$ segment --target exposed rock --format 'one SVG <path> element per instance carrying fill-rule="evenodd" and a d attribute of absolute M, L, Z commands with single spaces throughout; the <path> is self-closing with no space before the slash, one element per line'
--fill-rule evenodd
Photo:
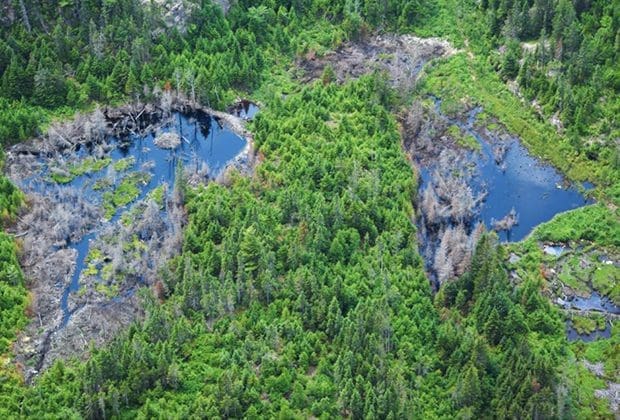
<path fill-rule="evenodd" d="M 583 365 L 594 374 L 598 377 L 603 377 L 604 375 L 604 366 L 602 362 L 594 363 L 589 362 L 588 360 L 584 359 L 583 361 Z"/>

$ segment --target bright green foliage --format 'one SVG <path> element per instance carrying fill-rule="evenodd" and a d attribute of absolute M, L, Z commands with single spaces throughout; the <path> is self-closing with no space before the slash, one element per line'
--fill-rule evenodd
<path fill-rule="evenodd" d="M 115 171 L 119 172 L 123 172 L 127 170 L 132 167 L 135 163 L 135 157 L 131 156 L 129 157 L 120 159 L 114 163 L 114 167 Z"/>
<path fill-rule="evenodd" d="M 595 390 L 607 389 L 608 381 L 616 382 L 620 368 L 620 328 L 617 324 L 612 327 L 611 337 L 606 340 L 598 340 L 587 343 L 580 341 L 572 343 L 570 359 L 566 365 L 564 374 L 578 386 L 574 386 L 572 397 L 574 401 L 576 418 L 614 418 L 606 399 L 595 398 Z M 594 373 L 585 366 L 584 362 L 601 365 L 601 372 Z"/>
<path fill-rule="evenodd" d="M 401 30 L 446 19 L 433 30 L 451 35 L 462 48 L 471 42 L 472 56 L 466 51 L 433 67 L 417 93 L 442 96 L 444 106 L 458 112 L 462 100 L 483 105 L 488 117 L 520 136 L 535 153 L 547 157 L 572 177 L 599 181 L 607 197 L 620 197 L 617 156 L 605 141 L 583 147 L 578 137 L 560 135 L 513 95 L 494 69 L 507 79 L 516 79 L 527 95 L 549 93 L 544 112 L 560 111 L 574 132 L 613 133 L 613 99 L 594 104 L 589 95 L 609 93 L 614 69 L 600 62 L 589 80 L 600 80 L 600 87 L 579 96 L 584 82 L 579 79 L 535 83 L 543 72 L 559 65 L 563 75 L 583 43 L 577 39 L 589 10 L 571 11 L 572 2 L 562 1 L 555 18 L 524 1 L 502 2 L 438 0 L 439 10 L 432 1 L 237 1 L 225 18 L 218 7 L 205 0 L 193 14 L 184 33 L 156 22 L 148 7 L 136 0 L 41 2 L 23 0 L 30 6 L 32 33 L 21 22 L 0 29 L 0 142 L 5 145 L 32 136 L 58 106 L 83 107 L 94 101 L 152 100 L 154 88 L 178 89 L 204 104 L 223 108 L 240 92 L 255 92 L 267 103 L 251 126 L 261 161 L 252 177 L 231 176 L 231 187 L 214 184 L 187 193 L 188 220 L 182 253 L 161 272 L 163 303 L 143 289 L 145 317 L 103 348 L 92 348 L 86 362 L 56 363 L 31 387 L 24 387 L 12 372 L 0 371 L 0 417 L 53 418 L 210 418 L 227 417 L 270 418 L 346 417 L 357 418 L 549 418 L 609 414 L 604 405 L 591 403 L 594 384 L 586 395 L 575 383 L 586 376 L 576 368 L 561 376 L 573 356 L 565 341 L 563 320 L 542 294 L 539 274 L 541 253 L 532 239 L 522 262 L 528 270 L 519 286 L 509 282 L 504 263 L 507 255 L 489 234 L 479 243 L 469 272 L 432 295 L 417 248 L 412 201 L 417 190 L 392 113 L 396 97 L 380 74 L 339 86 L 328 68 L 319 84 L 299 87 L 286 71 L 296 54 L 325 53 L 348 39 L 362 39 L 373 28 Z M 617 210 L 602 204 L 563 214 L 534 234 L 546 240 L 586 239 L 617 246 Z M 26 295 L 11 239 L 5 234 L 0 240 L 6 259 L 0 266 L 0 353 L 6 352 L 17 328 L 23 326 Z M 522 67 L 519 39 L 539 35 L 569 43 L 553 65 L 540 50 L 537 61 L 527 53 Z M 140 195 L 136 184 L 149 180 L 133 173 L 103 197 L 107 219 Z M 573 350 L 606 361 L 605 372 L 617 371 L 617 335 L 610 342 Z M 87 271 L 109 282 L 98 290 L 112 297 L 116 292 L 111 263 L 99 260 L 94 250 Z M 608 60 L 608 37 L 615 30 L 606 10 L 587 32 L 604 28 L 599 41 Z M 0 185 L 10 215 L 20 204 L 10 184 Z M 582 100 L 585 105 L 574 115 L 557 101 Z M 137 254 L 144 245 L 136 236 L 122 251 Z M 492 51 L 504 41 L 500 33 L 513 39 L 502 57 Z M 600 126 L 590 124 L 589 113 L 605 115 Z M 470 140 L 452 132 L 457 142 L 474 147 Z M 162 189 L 151 197 L 164 204 Z M 78 164 L 70 176 L 87 172 Z M 596 281 L 604 286 L 610 281 L 603 274 Z M 114 168 L 120 172 L 132 163 L 128 161 Z M 552 2 L 535 2 L 548 8 Z"/>
<path fill-rule="evenodd" d="M 10 101 L 0 97 L 0 144 L 4 146 L 16 143 L 27 139 L 37 134 L 40 126 L 47 119 L 47 115 L 41 108 L 30 106 L 23 102 Z"/>
<path fill-rule="evenodd" d="M 94 349 L 87 363 L 52 369 L 34 388 L 14 393 L 30 417 L 41 411 L 59 414 L 68 407 L 94 417 L 108 415 L 183 417 L 191 414 L 210 417 L 339 416 L 415 417 L 488 416 L 500 412 L 502 417 L 553 416 L 573 408 L 557 391 L 561 385 L 556 369 L 566 354 L 562 320 L 540 293 L 538 282 L 528 282 L 513 292 L 502 264 L 504 255 L 491 236 L 485 236 L 477 248 L 471 271 L 439 292 L 437 303 L 446 318 L 440 322 L 416 247 L 411 202 L 414 186 L 408 165 L 402 153 L 396 124 L 379 100 L 381 78 L 369 78 L 344 86 L 317 84 L 263 110 L 254 124 L 256 144 L 264 158 L 254 179 L 236 178 L 229 189 L 216 184 L 188 193 L 189 220 L 183 252 L 164 274 L 167 301 L 161 305 L 145 294 L 147 313 L 144 323 L 134 326 L 105 349 Z M 339 114 L 339 124 L 326 124 Z"/>
<path fill-rule="evenodd" d="M 588 317 L 577 316 L 573 316 L 571 320 L 573 328 L 580 334 L 589 334 L 594 332 L 598 330 L 604 330 L 606 327 L 606 319 L 601 315 L 596 316 Z"/>
<path fill-rule="evenodd" d="M 15 244 L 11 236 L 1 232 L 0 235 L 0 355 L 6 353 L 9 347 L 10 343 L 14 340 L 16 332 L 25 325 L 26 319 L 24 313 L 27 304 L 27 300 L 23 276 L 17 260 Z"/>
<path fill-rule="evenodd" d="M 569 0 L 552 1 L 544 0 L 517 0 L 513 2 L 497 1 L 483 1 L 477 14 L 482 21 L 492 22 L 486 29 L 488 40 L 494 45 L 507 44 L 502 60 L 502 74 L 510 79 L 516 76 L 520 65 L 514 60 L 520 54 L 518 41 L 530 41 L 527 56 L 518 80 L 524 94 L 530 99 L 536 98 L 549 113 L 559 112 L 565 125 L 580 134 L 617 137 L 619 128 L 617 117 L 620 104 L 617 93 L 619 88 L 618 47 L 618 35 L 619 25 L 617 4 L 604 0 L 577 2 Z M 589 145 L 587 148 L 592 160 L 597 160 L 601 145 Z"/>
<path fill-rule="evenodd" d="M 602 246 L 609 246 L 620 247 L 620 214 L 619 210 L 610 208 L 603 204 L 597 204 L 559 215 L 554 218 L 552 223 L 542 225 L 536 229 L 535 236 L 537 239 L 551 242 L 563 242 L 583 240 L 592 241 Z"/>
<path fill-rule="evenodd" d="M 379 416 L 400 418 L 414 412 L 424 417 L 445 416 L 452 410 L 437 372 L 438 362 L 433 347 L 437 319 L 421 260 L 417 255 L 410 197 L 414 188 L 409 166 L 402 154 L 395 121 L 377 99 L 379 79 L 371 78 L 344 87 L 316 85 L 264 110 L 254 124 L 257 145 L 265 157 L 253 182 L 239 177 L 229 190 L 214 183 L 190 195 L 187 206 L 190 216 L 183 255 L 176 259 L 166 277 L 167 303 L 148 303 L 145 323 L 131 328 L 107 349 L 93 350 L 89 362 L 66 371 L 52 383 L 50 377 L 60 374 L 49 372 L 25 398 L 25 414 L 55 413 L 67 406 L 96 417 L 128 410 L 131 415 L 155 413 L 167 417 L 182 417 L 190 413 L 208 416 L 247 416 L 270 417 L 286 413 L 297 416 L 375 413 Z M 336 128 L 325 123 L 336 113 L 344 116 Z M 55 390 L 60 382 L 64 391 Z"/>
<path fill-rule="evenodd" d="M 422 80 L 419 86 L 421 92 L 442 98 L 442 111 L 453 114 L 461 111 L 468 105 L 483 104 L 486 113 L 494 117 L 510 132 L 519 136 L 533 154 L 549 160 L 571 178 L 579 180 L 592 180 L 605 188 L 605 195 L 620 203 L 620 168 L 616 164 L 612 149 L 606 147 L 598 160 L 592 161 L 584 150 L 580 149 L 570 142 L 569 138 L 559 135 L 550 124 L 540 121 L 534 112 L 516 97 L 482 59 L 469 57 L 464 53 L 460 53 L 446 61 L 439 62 L 428 71 L 428 77 Z"/>
<path fill-rule="evenodd" d="M 12 236 L 0 231 L 0 359 L 7 352 L 17 333 L 26 323 L 25 311 L 28 301 L 22 272 L 16 254 L 17 248 Z M 18 211 L 24 203 L 24 194 L 18 189 L 4 176 L 0 176 L 0 223 L 4 225 L 13 221 Z M 4 368 L 0 365 L 0 379 Z M 0 161 L 0 167 L 4 163 Z"/>
<path fill-rule="evenodd" d="M 592 283 L 593 287 L 597 290 L 600 290 L 602 294 L 609 296 L 613 302 L 620 303 L 620 268 L 612 264 L 605 264 L 597 269 L 593 274 Z"/>
<path fill-rule="evenodd" d="M 60 184 L 65 184 L 69 183 L 79 176 L 100 171 L 106 167 L 112 162 L 111 158 L 98 159 L 94 157 L 89 157 L 77 163 L 69 165 L 66 173 L 51 173 L 51 180 Z"/>
<path fill-rule="evenodd" d="M 112 219 L 118 208 L 123 207 L 134 201 L 140 194 L 140 185 L 149 183 L 150 175 L 146 173 L 136 172 L 132 172 L 123 178 L 119 184 L 111 191 L 106 191 L 103 195 L 103 207 L 105 211 L 104 217 L 107 219 Z"/>
<path fill-rule="evenodd" d="M 0 176 L 0 222 L 4 223 L 10 222 L 14 217 L 18 210 L 22 207 L 24 200 L 24 194 L 17 188 L 4 176 Z"/>
<path fill-rule="evenodd" d="M 572 409 L 569 400 L 565 400 L 556 392 L 563 385 L 556 371 L 566 353 L 563 332 L 563 325 L 557 312 L 540 293 L 540 284 L 529 280 L 513 291 L 501 262 L 503 254 L 492 236 L 486 236 L 478 243 L 470 271 L 454 282 L 449 284 L 438 294 L 437 302 L 451 308 L 450 318 L 456 322 L 443 325 L 438 341 L 447 359 L 448 372 L 458 372 L 453 401 L 463 414 L 483 416 L 490 405 L 494 414 L 503 418 L 528 418 L 540 416 L 547 418 L 559 416 L 559 412 Z"/>

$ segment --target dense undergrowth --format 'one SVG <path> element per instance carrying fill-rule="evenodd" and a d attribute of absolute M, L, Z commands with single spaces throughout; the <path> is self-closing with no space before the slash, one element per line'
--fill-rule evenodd
<path fill-rule="evenodd" d="M 618 212 L 607 200 L 618 201 L 618 168 L 614 150 L 604 145 L 595 158 L 567 136 L 558 133 L 510 92 L 487 58 L 497 41 L 475 19 L 482 13 L 469 2 L 398 2 L 349 2 L 239 2 L 226 17 L 208 1 L 202 2 L 183 33 L 172 29 L 152 33 L 154 14 L 128 1 L 86 3 L 77 14 L 69 4 L 54 28 L 26 30 L 19 22 L 1 29 L 0 58 L 4 99 L 0 100 L 0 141 L 5 145 L 31 137 L 55 117 L 102 102 L 112 103 L 134 98 L 150 101 L 159 90 L 173 88 L 195 95 L 200 102 L 223 108 L 240 92 L 253 92 L 266 105 L 252 126 L 261 162 L 252 178 L 234 177 L 230 188 L 215 184 L 186 192 L 189 217 L 183 252 L 161 274 L 164 286 L 157 299 L 144 290 L 146 317 L 104 349 L 92 349 L 86 361 L 58 362 L 31 386 L 25 386 L 10 363 L 0 366 L 0 417 L 100 418 L 265 417 L 441 418 L 466 417 L 610 417 L 608 405 L 592 397 L 601 382 L 574 361 L 581 357 L 604 362 L 610 379 L 617 373 L 617 328 L 610 341 L 568 346 L 561 315 L 543 295 L 536 240 L 563 241 L 582 239 L 618 248 Z M 378 74 L 345 84 L 301 86 L 287 70 L 296 55 L 325 52 L 347 39 L 358 39 L 374 28 L 448 36 L 466 51 L 432 66 L 415 94 L 441 96 L 448 111 L 458 112 L 466 104 L 482 104 L 489 115 L 574 179 L 596 181 L 603 203 L 559 216 L 542 227 L 523 245 L 531 263 L 517 287 L 507 279 L 505 249 L 489 234 L 478 246 L 469 272 L 433 296 L 417 248 L 412 204 L 417 189 L 401 147 L 398 129 L 392 113 L 401 101 Z M 0 239 L 0 354 L 6 354 L 16 332 L 25 322 L 26 291 L 10 235 Z M 2 179 L 2 213 L 7 222 L 22 203 L 20 193 Z M 47 18 L 56 10 L 33 1 L 31 6 Z M 124 198 L 109 196 L 110 214 Z"/>

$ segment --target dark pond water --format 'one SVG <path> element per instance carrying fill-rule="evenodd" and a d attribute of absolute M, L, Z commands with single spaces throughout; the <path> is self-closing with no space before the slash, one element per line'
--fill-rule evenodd
<path fill-rule="evenodd" d="M 587 310 L 604 312 L 614 314 L 620 314 L 620 307 L 616 305 L 606 296 L 602 296 L 597 292 L 592 292 L 589 298 L 576 297 L 565 303 L 564 307 L 581 310 Z"/>
<path fill-rule="evenodd" d="M 450 122 L 460 127 L 467 135 L 471 135 L 481 146 L 480 152 L 470 152 L 470 158 L 477 174 L 473 179 L 473 189 L 479 191 L 483 189 L 487 191 L 486 198 L 480 207 L 479 218 L 490 230 L 492 219 L 498 220 L 504 217 L 514 208 L 518 215 L 518 224 L 511 231 L 499 233 L 501 241 L 519 241 L 529 234 L 535 226 L 550 220 L 556 214 L 577 208 L 593 202 L 582 195 L 577 187 L 568 184 L 566 180 L 555 168 L 530 155 L 526 148 L 515 138 L 508 139 L 504 160 L 497 164 L 491 142 L 474 129 L 475 117 L 483 110 L 479 106 L 470 111 L 465 122 L 447 117 L 439 111 L 441 102 L 436 100 L 436 111 Z M 494 142 L 507 142 L 495 138 Z"/>
<path fill-rule="evenodd" d="M 260 108 L 255 104 L 251 102 L 246 100 L 242 100 L 231 109 L 232 114 L 243 119 L 252 119 L 256 115 Z"/>
<path fill-rule="evenodd" d="M 589 298 L 576 297 L 569 301 L 564 302 L 561 306 L 567 309 L 574 309 L 588 311 L 592 311 L 611 314 L 620 314 L 620 308 L 612 302 L 609 298 L 602 296 L 597 292 L 592 292 Z M 605 330 L 598 330 L 588 334 L 580 334 L 572 327 L 572 323 L 569 319 L 566 323 L 566 331 L 569 341 L 573 341 L 580 340 L 588 342 L 601 338 L 609 338 L 611 335 L 611 323 L 607 321 Z"/>
<path fill-rule="evenodd" d="M 246 145 L 245 140 L 223 126 L 214 118 L 205 114 L 188 115 L 175 113 L 170 124 L 162 128 L 161 132 L 175 132 L 182 138 L 181 145 L 172 151 L 159 148 L 154 144 L 156 133 L 144 137 L 134 136 L 123 139 L 113 138 L 109 139 L 114 148 L 107 154 L 114 161 L 110 166 L 124 158 L 134 157 L 135 163 L 126 173 L 134 171 L 147 172 L 152 176 L 146 185 L 139 185 L 140 191 L 139 197 L 134 202 L 144 199 L 150 191 L 165 183 L 170 186 L 174 184 L 177 165 L 194 165 L 198 169 L 203 162 L 208 165 L 210 177 L 215 177 L 226 165 L 243 151 Z M 89 251 L 90 242 L 98 237 L 99 232 L 106 226 L 117 221 L 127 208 L 121 208 L 116 211 L 112 218 L 84 236 L 77 242 L 69 243 L 68 247 L 77 250 L 76 268 L 69 284 L 64 290 L 61 300 L 63 314 L 62 327 L 69 321 L 71 314 L 68 302 L 70 294 L 79 291 L 79 279 L 82 271 L 85 267 L 85 259 Z M 109 169 L 105 168 L 97 172 L 83 175 L 60 187 L 78 189 L 89 201 L 100 204 L 102 200 L 103 191 L 94 189 L 95 182 L 109 176 Z M 58 188 L 54 182 L 29 182 L 23 187 L 43 193 L 47 188 Z M 80 157 L 86 157 L 93 151 L 83 148 L 76 153 Z M 246 115 L 256 113 L 254 109 L 247 109 Z M 118 172 L 116 186 L 123 175 Z M 44 173 L 43 180 L 48 177 Z"/>
<path fill-rule="evenodd" d="M 611 337 L 611 326 L 609 322 L 606 323 L 606 328 L 603 330 L 597 330 L 591 333 L 587 334 L 580 334 L 573 328 L 570 319 L 566 323 L 566 329 L 567 337 L 569 341 L 575 341 L 580 340 L 586 342 L 590 342 L 594 341 L 598 339 L 605 339 Z"/>

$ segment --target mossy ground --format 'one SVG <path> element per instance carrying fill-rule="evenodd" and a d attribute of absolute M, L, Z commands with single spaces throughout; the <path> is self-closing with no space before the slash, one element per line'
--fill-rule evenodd
<path fill-rule="evenodd" d="M 79 162 L 71 164 L 66 168 L 67 174 L 54 173 L 51 175 L 51 179 L 58 184 L 67 184 L 71 182 L 76 178 L 83 175 L 97 172 L 108 166 L 113 160 L 109 157 L 99 159 L 95 157 L 87 157 Z"/>
<path fill-rule="evenodd" d="M 474 137 L 463 132 L 457 125 L 453 124 L 448 129 L 448 134 L 455 140 L 456 144 L 463 148 L 472 150 L 477 151 L 481 150 L 481 146 L 478 142 Z"/>
<path fill-rule="evenodd" d="M 133 172 L 124 177 L 117 187 L 112 191 L 106 191 L 103 195 L 103 200 L 104 216 L 107 220 L 111 219 L 119 208 L 127 205 L 136 199 L 140 194 L 140 185 L 144 185 L 148 183 L 151 175 L 147 173 Z"/>
<path fill-rule="evenodd" d="M 596 331 L 601 331 L 606 330 L 607 322 L 604 316 L 600 314 L 596 314 L 588 316 L 582 316 L 574 315 L 570 317 L 572 329 L 573 327 L 577 333 L 581 335 L 590 334 Z"/>

